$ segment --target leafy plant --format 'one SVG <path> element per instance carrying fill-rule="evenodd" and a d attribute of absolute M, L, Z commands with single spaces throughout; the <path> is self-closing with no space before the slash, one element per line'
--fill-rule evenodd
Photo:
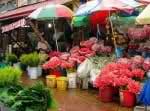
<path fill-rule="evenodd" d="M 48 60 L 48 55 L 46 54 L 39 54 L 40 60 L 40 64 L 44 64 L 42 63 L 46 62 L 47 58 Z"/>
<path fill-rule="evenodd" d="M 40 57 L 38 53 L 34 52 L 33 53 L 27 54 L 23 54 L 20 58 L 21 63 L 27 65 L 31 67 L 37 67 L 39 65 L 40 61 Z"/>
<path fill-rule="evenodd" d="M 30 88 L 26 88 L 18 92 L 18 93 L 14 99 L 15 102 L 14 103 L 11 107 L 16 111 L 47 111 L 47 109 L 52 107 L 53 101 L 50 91 L 48 88 L 46 88 L 42 82 L 39 82 L 37 83 L 31 87 Z"/>
<path fill-rule="evenodd" d="M 29 55 L 26 54 L 22 54 L 20 58 L 20 62 L 25 65 L 28 64 L 27 61 L 27 56 Z"/>
<path fill-rule="evenodd" d="M 21 77 L 22 72 L 19 68 L 7 67 L 3 67 L 5 68 L 1 68 L 0 71 L 0 86 L 4 86 L 12 84 L 16 84 L 20 82 L 19 81 Z"/>
<path fill-rule="evenodd" d="M 16 55 L 14 54 L 6 54 L 6 59 L 5 57 L 6 62 L 11 63 L 12 64 L 17 62 L 18 60 Z"/>

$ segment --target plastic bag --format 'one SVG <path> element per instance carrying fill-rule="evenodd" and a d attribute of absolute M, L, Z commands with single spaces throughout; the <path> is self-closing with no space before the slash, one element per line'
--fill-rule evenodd
<path fill-rule="evenodd" d="M 93 85 L 93 83 L 96 79 L 99 74 L 100 74 L 100 70 L 98 69 L 92 69 L 90 72 L 90 81 Z"/>
<path fill-rule="evenodd" d="M 77 71 L 78 77 L 83 78 L 87 78 L 85 77 L 89 76 L 90 72 L 93 67 L 92 62 L 88 59 L 87 59 L 79 65 Z"/>

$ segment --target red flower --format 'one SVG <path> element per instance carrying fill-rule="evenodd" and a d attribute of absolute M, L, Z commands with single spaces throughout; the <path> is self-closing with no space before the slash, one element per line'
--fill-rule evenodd
<path fill-rule="evenodd" d="M 114 78 L 116 79 L 114 80 L 115 86 L 119 86 L 120 87 L 128 85 L 128 84 L 131 79 L 125 76 L 125 77 Z"/>
<path fill-rule="evenodd" d="M 43 67 L 45 69 L 54 69 L 58 67 L 59 65 L 60 67 L 61 61 L 58 57 L 52 57 L 49 61 L 44 64 Z"/>
<path fill-rule="evenodd" d="M 88 48 L 81 48 L 79 51 L 80 54 L 84 56 L 87 54 L 90 54 L 91 52 L 92 51 Z"/>
<path fill-rule="evenodd" d="M 144 78 L 144 74 L 145 74 L 143 70 L 139 69 L 136 69 L 132 70 L 132 76 L 138 78 L 143 79 Z"/>
<path fill-rule="evenodd" d="M 141 88 L 140 83 L 133 80 L 130 80 L 127 86 L 127 89 L 131 92 L 136 94 L 139 93 Z"/>

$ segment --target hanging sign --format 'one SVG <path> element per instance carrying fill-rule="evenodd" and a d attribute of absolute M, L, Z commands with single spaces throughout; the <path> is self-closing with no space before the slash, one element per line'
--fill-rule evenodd
<path fill-rule="evenodd" d="M 10 31 L 15 29 L 21 27 L 25 26 L 26 22 L 26 20 L 24 19 L 20 19 L 22 20 L 19 20 L 11 24 L 7 25 L 1 27 L 2 33 Z"/>

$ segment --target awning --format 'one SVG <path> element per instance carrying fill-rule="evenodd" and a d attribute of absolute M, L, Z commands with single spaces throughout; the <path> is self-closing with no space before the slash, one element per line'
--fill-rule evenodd
<path fill-rule="evenodd" d="M 26 25 L 26 20 L 25 19 L 21 19 L 17 21 L 8 25 L 6 25 L 1 27 L 2 33 L 10 31 L 23 26 Z"/>
<path fill-rule="evenodd" d="M 40 7 L 44 6 L 48 4 L 64 4 L 71 1 L 72 0 L 50 0 L 48 1 L 42 2 L 30 5 L 29 5 L 22 7 L 12 10 L 9 11 L 4 13 L 0 13 L 0 21 L 10 19 L 16 18 L 23 17 L 28 15 L 36 9 Z"/>

